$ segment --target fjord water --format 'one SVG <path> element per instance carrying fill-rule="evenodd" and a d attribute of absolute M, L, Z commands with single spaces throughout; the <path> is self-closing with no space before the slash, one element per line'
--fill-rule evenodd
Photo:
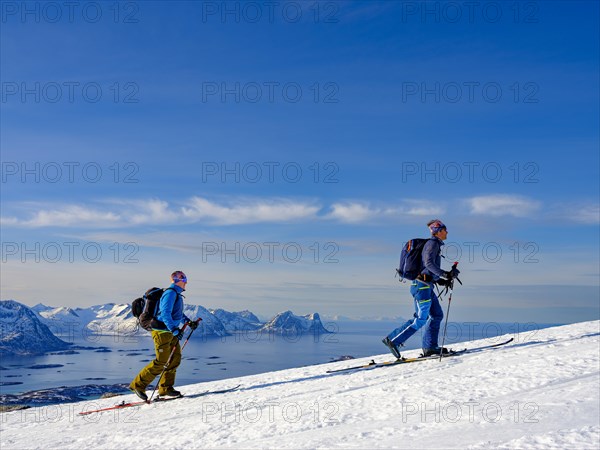
<path fill-rule="evenodd" d="M 323 323 L 332 334 L 277 335 L 267 332 L 250 331 L 220 338 L 193 335 L 183 352 L 182 364 L 178 370 L 176 385 L 182 385 L 217 380 L 333 361 L 345 356 L 359 357 L 386 354 L 387 350 L 380 339 L 397 326 L 400 322 L 384 321 L 340 321 Z M 13 394 L 62 386 L 76 386 L 88 384 L 106 384 L 129 383 L 142 367 L 154 358 L 153 342 L 149 334 L 136 337 L 118 335 L 77 337 L 71 340 L 75 345 L 88 348 L 76 350 L 77 354 L 48 354 L 40 356 L 3 357 L 1 363 L 0 394 Z M 518 333 L 524 333 L 529 339 L 535 336 L 536 331 L 554 324 L 510 324 L 469 322 L 448 324 L 446 344 Z M 420 348 L 420 337 L 418 333 L 408 341 L 404 350 Z"/>

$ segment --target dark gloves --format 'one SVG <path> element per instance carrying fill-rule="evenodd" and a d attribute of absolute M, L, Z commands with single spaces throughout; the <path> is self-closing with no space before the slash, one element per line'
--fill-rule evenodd
<path fill-rule="evenodd" d="M 191 321 L 191 320 L 187 322 L 187 326 L 192 330 L 194 330 L 198 328 L 200 320 L 195 321 Z"/>
<path fill-rule="evenodd" d="M 451 270 L 450 273 L 452 278 L 457 278 L 460 273 L 461 272 L 457 269 L 456 265 L 453 265 Z"/>
<path fill-rule="evenodd" d="M 454 265 L 450 271 L 448 271 L 444 272 L 444 277 L 450 280 L 450 279 L 457 278 L 457 277 L 460 273 L 460 272 Z"/>
<path fill-rule="evenodd" d="M 450 286 L 451 284 L 451 279 L 438 278 L 440 279 L 436 280 L 436 284 L 440 286 Z"/>
<path fill-rule="evenodd" d="M 180 340 L 183 338 L 183 332 L 180 328 L 176 328 L 176 329 L 172 331 L 173 336 Z"/>

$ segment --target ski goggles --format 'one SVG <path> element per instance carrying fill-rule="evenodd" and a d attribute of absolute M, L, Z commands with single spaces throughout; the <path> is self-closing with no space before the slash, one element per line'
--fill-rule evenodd
<path fill-rule="evenodd" d="M 436 234 L 437 233 L 443 229 L 447 229 L 446 225 L 440 221 L 435 221 L 429 225 L 429 228 L 432 234 Z"/>
<path fill-rule="evenodd" d="M 177 283 L 178 282 L 182 282 L 187 283 L 187 276 L 182 272 L 178 273 L 177 273 L 172 276 L 173 282 Z"/>

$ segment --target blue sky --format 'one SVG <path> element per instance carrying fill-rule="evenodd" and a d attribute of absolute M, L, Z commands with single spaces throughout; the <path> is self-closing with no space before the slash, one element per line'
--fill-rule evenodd
<path fill-rule="evenodd" d="M 129 301 L 152 285 L 166 284 L 170 271 L 182 268 L 190 278 L 187 301 L 209 307 L 252 311 L 267 316 L 286 309 L 359 318 L 412 314 L 408 288 L 393 277 L 403 241 L 427 234 L 426 221 L 439 216 L 448 226 L 447 265 L 459 259 L 464 285 L 454 290 L 454 320 L 568 322 L 599 318 L 599 221 L 599 4 L 593 1 L 511 2 L 351 2 L 217 2 L 94 3 L 71 10 L 57 2 L 3 2 L 1 23 L 2 299 L 70 306 Z"/>

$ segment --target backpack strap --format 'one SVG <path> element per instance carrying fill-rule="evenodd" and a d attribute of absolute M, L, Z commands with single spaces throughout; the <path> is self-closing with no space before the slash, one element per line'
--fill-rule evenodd
<path fill-rule="evenodd" d="M 176 301 L 178 296 L 184 297 L 183 296 L 183 295 L 178 292 L 174 288 L 170 287 L 163 290 L 163 294 L 169 290 L 171 290 L 175 292 L 176 294 Z M 160 305 L 160 301 L 159 300 L 156 304 L 154 314 L 153 312 L 153 317 L 156 318 L 158 314 Z"/>

